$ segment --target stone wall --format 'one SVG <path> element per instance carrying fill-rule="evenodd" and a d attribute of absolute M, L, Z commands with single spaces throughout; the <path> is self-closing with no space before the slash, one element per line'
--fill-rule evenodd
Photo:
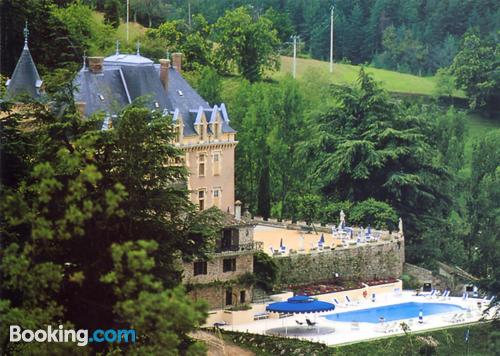
<path fill-rule="evenodd" d="M 284 285 L 291 284 L 300 284 L 328 280 L 333 278 L 334 273 L 339 273 L 341 277 L 365 280 L 377 278 L 395 277 L 398 278 L 403 274 L 404 254 L 404 240 L 401 239 L 374 244 L 369 244 L 353 247 L 307 254 L 299 254 L 273 258 L 279 267 L 279 273 L 278 284 Z"/>
<path fill-rule="evenodd" d="M 219 254 L 211 260 L 207 262 L 207 274 L 203 274 L 194 276 L 194 269 L 193 262 L 187 262 L 183 263 L 183 283 L 195 284 L 206 283 L 217 281 L 227 281 L 235 279 L 244 274 L 253 272 L 253 252 L 239 255 L 231 254 L 226 255 L 222 254 Z M 223 272 L 223 260 L 227 258 L 236 258 L 236 271 Z"/>
<path fill-rule="evenodd" d="M 235 305 L 240 304 L 240 292 L 245 290 L 245 303 L 250 303 L 252 296 L 252 287 L 248 287 L 239 285 L 226 286 L 222 285 L 207 285 L 202 287 L 198 287 L 188 292 L 188 296 L 194 300 L 198 300 L 202 299 L 208 303 L 210 309 L 221 309 L 229 307 L 226 303 L 226 292 L 227 288 L 231 288 L 233 296 L 231 305 Z"/>

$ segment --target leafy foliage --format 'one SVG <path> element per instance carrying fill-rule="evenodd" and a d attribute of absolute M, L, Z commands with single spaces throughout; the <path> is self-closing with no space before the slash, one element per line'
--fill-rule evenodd
<path fill-rule="evenodd" d="M 451 67 L 452 71 L 456 77 L 456 85 L 466 91 L 469 101 L 469 105 L 473 108 L 479 108 L 496 103 L 500 97 L 500 78 L 498 75 L 498 66 L 500 62 L 499 45 L 488 44 L 483 42 L 476 34 L 470 33 L 465 35 L 461 49 L 454 59 Z"/>
<path fill-rule="evenodd" d="M 216 47 L 216 60 L 219 67 L 229 72 L 232 65 L 235 64 L 242 76 L 252 82 L 260 79 L 265 69 L 275 69 L 279 68 L 279 63 L 276 51 L 279 44 L 277 33 L 273 26 L 272 22 L 266 17 L 252 18 L 247 8 L 241 7 L 231 11 L 227 11 L 224 16 L 218 19 L 214 26 L 214 36 L 216 41 L 222 45 Z"/>
<path fill-rule="evenodd" d="M 143 108 L 138 101 L 119 115 L 112 131 L 95 130 L 102 124 L 98 117 L 83 121 L 74 112 L 74 105 L 58 105 L 70 109 L 57 118 L 46 107 L 36 104 L 9 113 L 2 121 L 2 169 L 2 218 L 0 226 L 3 248 L 1 252 L 2 324 L 15 319 L 17 324 L 34 329 L 50 324 L 57 325 L 65 320 L 79 328 L 95 329 L 104 326 L 137 328 L 141 341 L 129 349 L 121 350 L 132 354 L 157 353 L 161 350 L 200 350 L 186 335 L 205 319 L 205 305 L 188 301 L 182 288 L 173 288 L 179 284 L 178 262 L 181 258 L 204 257 L 213 248 L 215 236 L 220 227 L 220 213 L 209 210 L 200 214 L 189 201 L 183 180 L 186 173 L 183 167 L 167 165 L 180 154 L 170 143 L 173 135 L 169 118 Z M 26 344 L 22 352 L 44 354 L 59 351 L 40 344 Z M 19 346 L 8 344 L 5 326 L 1 331 L 3 349 L 13 353 Z"/>

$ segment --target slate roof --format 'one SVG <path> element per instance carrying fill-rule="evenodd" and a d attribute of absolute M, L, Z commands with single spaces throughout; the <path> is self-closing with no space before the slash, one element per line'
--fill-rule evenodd
<path fill-rule="evenodd" d="M 180 115 L 184 121 L 184 136 L 197 135 L 194 124 L 201 108 L 209 122 L 215 108 L 223 117 L 222 132 L 236 132 L 230 127 L 227 111 L 224 105 L 212 107 L 204 100 L 174 68 L 170 67 L 168 75 L 168 87 L 166 92 L 160 80 L 160 66 L 149 59 L 138 54 L 117 54 L 104 58 L 103 72 L 99 74 L 92 73 L 86 68 L 82 69 L 75 80 L 77 91 L 75 95 L 75 101 L 81 101 L 86 103 L 85 114 L 90 115 L 95 112 L 102 111 L 109 115 L 113 115 L 136 98 L 143 96 L 148 96 L 148 106 L 152 109 L 159 110 L 173 114 L 175 122 Z"/>
<path fill-rule="evenodd" d="M 19 95 L 28 95 L 33 98 L 38 98 L 40 95 L 40 88 L 42 84 L 42 81 L 40 77 L 27 45 L 26 43 L 20 57 L 17 63 L 11 79 L 7 81 L 7 95 L 9 98 L 13 98 Z"/>

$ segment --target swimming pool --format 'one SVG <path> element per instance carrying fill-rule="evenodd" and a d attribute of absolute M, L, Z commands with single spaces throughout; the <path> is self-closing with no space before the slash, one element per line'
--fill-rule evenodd
<path fill-rule="evenodd" d="M 444 303 L 432 303 L 408 302 L 406 303 L 396 304 L 346 312 L 335 313 L 323 316 L 325 318 L 332 321 L 347 322 L 358 322 L 377 323 L 380 321 L 380 317 L 383 317 L 385 321 L 390 321 L 413 318 L 417 318 L 419 315 L 419 311 L 422 310 L 424 318 L 430 315 L 443 313 L 464 312 L 467 310 L 457 305 Z"/>

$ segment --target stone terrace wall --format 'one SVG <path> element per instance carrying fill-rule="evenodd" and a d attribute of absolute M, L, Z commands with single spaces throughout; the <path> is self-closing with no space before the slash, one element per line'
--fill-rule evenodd
<path fill-rule="evenodd" d="M 369 244 L 329 251 L 307 254 L 298 254 L 280 257 L 275 257 L 274 260 L 279 268 L 279 272 L 278 283 L 282 285 L 293 284 L 298 284 L 322 281 L 332 279 L 334 273 L 339 273 L 341 277 L 365 280 L 377 278 L 395 277 L 398 278 L 403 274 L 404 254 L 404 238 L 399 240 L 385 242 L 374 244 Z"/>

